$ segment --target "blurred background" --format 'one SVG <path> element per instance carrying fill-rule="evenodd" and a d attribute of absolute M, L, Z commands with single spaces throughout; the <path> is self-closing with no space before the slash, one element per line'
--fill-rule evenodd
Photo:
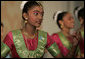
<path fill-rule="evenodd" d="M 71 12 L 73 15 L 73 11 L 75 7 L 80 6 L 84 6 L 84 1 L 38 1 L 41 2 L 44 8 L 44 15 L 42 24 L 40 28 L 40 29 L 45 31 L 49 33 L 51 35 L 53 33 L 61 31 L 60 30 L 57 25 L 55 21 L 53 20 L 53 16 L 54 12 L 61 10 L 62 12 L 62 10 Z M 20 6 L 22 2 L 23 1 L 1 1 L 1 21 L 4 25 L 4 38 L 8 32 L 16 29 L 20 29 L 22 26 L 22 19 L 23 21 L 22 16 L 22 9 L 21 11 Z M 73 29 L 75 29 L 79 28 L 80 24 L 79 26 L 79 22 L 75 17 L 75 28 Z"/>

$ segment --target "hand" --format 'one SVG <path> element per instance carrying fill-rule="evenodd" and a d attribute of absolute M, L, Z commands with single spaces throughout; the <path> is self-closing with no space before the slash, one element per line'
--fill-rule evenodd
<path fill-rule="evenodd" d="M 73 47 L 76 47 L 78 45 L 78 41 L 75 37 L 73 40 L 73 45 L 72 43 Z"/>
<path fill-rule="evenodd" d="M 82 38 L 81 33 L 79 32 L 75 32 L 71 35 L 77 40 L 78 40 L 78 43 Z M 75 39 L 74 42 L 76 42 Z"/>

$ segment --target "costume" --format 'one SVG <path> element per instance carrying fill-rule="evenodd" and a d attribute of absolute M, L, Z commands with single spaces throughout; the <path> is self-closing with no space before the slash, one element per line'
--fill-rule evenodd
<path fill-rule="evenodd" d="M 3 42 L 4 42 L 5 46 L 8 48 L 7 51 L 6 50 L 3 54 L 2 51 L 3 53 L 4 49 L 2 50 L 1 48 L 1 56 L 3 56 L 3 57 L 7 55 L 5 54 L 9 51 L 11 51 L 13 59 L 14 58 L 39 58 L 43 56 L 45 47 L 50 51 L 51 51 L 55 52 L 51 55 L 56 56 L 57 56 L 57 52 L 56 54 L 57 50 L 55 49 L 56 45 L 53 41 L 52 43 L 52 39 L 51 41 L 50 37 L 46 32 L 42 31 L 38 31 L 37 39 L 33 38 L 35 39 L 26 39 L 24 35 L 24 34 L 21 33 L 21 30 L 15 30 L 13 31 L 8 33 Z M 51 49 L 52 48 L 54 49 Z"/>
<path fill-rule="evenodd" d="M 80 30 L 80 34 L 82 39 L 80 39 L 78 51 L 78 55 L 82 56 L 83 58 L 84 56 L 84 31 L 82 30 Z"/>
<path fill-rule="evenodd" d="M 56 45 L 58 46 L 57 50 L 58 48 L 60 52 L 63 56 L 67 57 L 65 56 L 69 55 L 69 53 L 72 49 L 73 37 L 68 36 L 70 37 L 63 36 L 65 35 L 61 32 L 57 33 L 54 33 L 51 37 L 56 43 Z M 76 54 L 75 52 L 74 57 Z M 76 52 L 77 52 L 77 51 L 76 50 Z"/>

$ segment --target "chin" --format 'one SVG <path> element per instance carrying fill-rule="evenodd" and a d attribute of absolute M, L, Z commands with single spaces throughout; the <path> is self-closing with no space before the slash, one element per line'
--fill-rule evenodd
<path fill-rule="evenodd" d="M 71 28 L 71 29 L 75 27 L 73 26 L 69 28 Z"/>
<path fill-rule="evenodd" d="M 34 26 L 39 27 L 41 26 L 41 24 L 37 24 Z"/>

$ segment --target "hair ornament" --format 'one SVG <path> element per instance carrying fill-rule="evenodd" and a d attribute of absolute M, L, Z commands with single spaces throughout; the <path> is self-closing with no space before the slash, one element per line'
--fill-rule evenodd
<path fill-rule="evenodd" d="M 75 15 L 78 19 L 78 11 L 83 7 L 78 7 L 75 11 Z"/>
<path fill-rule="evenodd" d="M 22 1 L 20 8 L 21 10 L 25 7 L 23 6 L 29 1 Z"/>
<path fill-rule="evenodd" d="M 63 12 L 64 11 L 57 11 L 54 15 L 54 20 L 56 21 L 59 14 Z"/>

